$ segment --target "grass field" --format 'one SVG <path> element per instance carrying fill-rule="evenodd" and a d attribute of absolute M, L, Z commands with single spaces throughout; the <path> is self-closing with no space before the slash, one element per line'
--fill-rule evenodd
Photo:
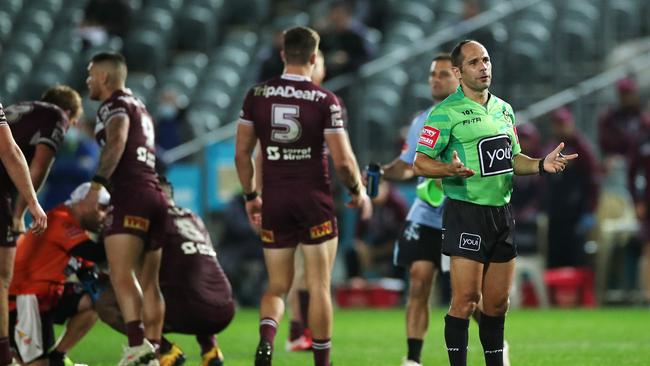
<path fill-rule="evenodd" d="M 506 337 L 510 344 L 512 365 L 517 366 L 593 366 L 619 366 L 650 365 L 650 309 L 615 308 L 594 310 L 515 310 L 509 314 L 506 325 Z M 405 353 L 406 345 L 402 310 L 336 310 L 335 317 L 333 360 L 336 366 L 398 366 Z M 225 355 L 227 366 L 251 366 L 254 352 L 258 339 L 257 311 L 253 309 L 245 309 L 238 312 L 232 324 L 218 338 Z M 120 358 L 122 345 L 127 339 L 99 323 L 91 332 L 70 354 L 73 360 L 94 366 L 115 365 Z M 423 366 L 446 365 L 447 359 L 443 336 L 443 309 L 432 311 L 430 326 L 423 352 Z M 288 323 L 284 320 L 276 340 L 275 366 L 313 365 L 311 353 L 292 354 L 284 351 L 284 344 L 287 334 Z M 192 337 L 173 334 L 168 337 L 179 344 L 187 354 L 189 360 L 184 364 L 195 366 L 200 364 L 198 346 Z M 476 325 L 472 323 L 470 331 L 469 365 L 484 365 Z"/>

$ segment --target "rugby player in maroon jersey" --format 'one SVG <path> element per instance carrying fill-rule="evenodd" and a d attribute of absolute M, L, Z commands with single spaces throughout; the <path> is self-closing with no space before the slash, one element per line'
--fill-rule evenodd
<path fill-rule="evenodd" d="M 329 176 L 327 150 L 332 157 L 336 171 L 347 187 L 351 197 L 349 207 L 367 207 L 370 203 L 364 189 L 355 156 L 350 146 L 341 113 L 341 106 L 335 95 L 311 82 L 312 71 L 317 58 L 319 35 L 307 27 L 297 27 L 285 31 L 282 55 L 285 66 L 283 75 L 257 85 L 250 89 L 244 101 L 236 137 L 236 166 L 246 199 L 246 209 L 251 223 L 260 230 L 269 280 L 268 287 L 262 299 L 260 310 L 260 340 L 255 357 L 255 366 L 271 365 L 274 340 L 278 324 L 284 312 L 283 296 L 290 290 L 294 272 L 294 252 L 299 244 L 304 256 L 307 287 L 310 295 L 309 322 L 313 336 L 314 361 L 316 366 L 328 366 L 331 345 L 332 311 L 330 288 L 330 277 L 336 251 L 338 234 Z M 258 138 L 261 145 L 263 193 L 258 197 L 252 155 Z"/>
<path fill-rule="evenodd" d="M 166 230 L 166 240 L 163 247 L 160 275 L 160 286 L 166 302 L 166 310 L 163 331 L 168 333 L 194 334 L 201 349 L 202 366 L 221 366 L 223 362 L 223 355 L 216 341 L 216 335 L 229 325 L 235 315 L 235 304 L 230 283 L 217 260 L 211 239 L 202 219 L 191 211 L 176 205 L 173 199 L 173 187 L 165 178 L 160 177 L 161 185 L 168 199 L 168 212 L 170 216 Z M 101 296 L 96 305 L 98 313 L 101 319 L 119 332 L 125 333 L 125 327 L 113 291 L 109 288 Z M 161 342 L 160 355 L 160 366 L 180 365 L 186 358 L 180 347 L 172 343 L 163 336 Z"/>
<path fill-rule="evenodd" d="M 45 181 L 58 149 L 69 126 L 75 124 L 82 112 L 81 99 L 78 93 L 68 86 L 58 85 L 47 90 L 39 101 L 19 103 L 6 108 L 6 117 L 0 105 L 0 155 L 3 163 L 0 167 L 0 366 L 12 363 L 8 337 L 8 288 L 12 277 L 15 252 L 15 241 L 19 233 L 24 231 L 24 212 L 28 208 L 33 217 L 32 230 L 37 234 L 43 233 L 47 225 L 47 218 L 36 198 L 36 193 Z M 13 198 L 15 189 L 20 194 Z"/>
<path fill-rule="evenodd" d="M 168 216 L 166 199 L 159 184 L 155 170 L 155 139 L 153 121 L 145 106 L 126 88 L 127 68 L 125 58 L 120 53 L 102 52 L 93 56 L 89 64 L 87 83 L 90 99 L 103 102 L 98 109 L 95 130 L 96 139 L 102 147 L 99 164 L 92 182 L 93 187 L 82 203 L 90 211 L 97 207 L 99 187 L 106 186 L 111 193 L 112 211 L 107 218 L 104 231 L 106 252 L 110 270 L 110 280 L 125 322 L 128 344 L 119 365 L 159 365 L 156 355 L 156 346 L 160 341 L 165 308 L 158 281 L 158 275 Z M 132 276 L 135 271 L 140 274 L 137 279 Z"/>

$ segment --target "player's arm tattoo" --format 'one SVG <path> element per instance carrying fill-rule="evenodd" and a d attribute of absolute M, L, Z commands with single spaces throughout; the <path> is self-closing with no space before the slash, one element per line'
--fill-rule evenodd
<path fill-rule="evenodd" d="M 107 123 L 105 128 L 106 138 L 106 143 L 100 155 L 99 164 L 96 174 L 107 179 L 110 178 L 117 166 L 125 150 L 128 134 L 130 120 L 127 115 L 120 114 L 110 119 Z"/>

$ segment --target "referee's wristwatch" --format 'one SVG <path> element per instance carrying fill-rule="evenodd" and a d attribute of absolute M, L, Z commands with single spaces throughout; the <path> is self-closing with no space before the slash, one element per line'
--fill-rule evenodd
<path fill-rule="evenodd" d="M 539 161 L 538 168 L 539 172 L 538 173 L 540 176 L 549 174 L 545 171 L 544 166 L 545 157 L 540 160 Z"/>

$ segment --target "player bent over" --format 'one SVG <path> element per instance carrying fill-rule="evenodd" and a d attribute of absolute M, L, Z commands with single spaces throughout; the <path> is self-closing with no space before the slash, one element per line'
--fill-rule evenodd
<path fill-rule="evenodd" d="M 161 177 L 161 185 L 168 198 L 168 211 L 171 221 L 166 231 L 161 263 L 160 284 L 167 308 L 163 328 L 163 333 L 178 333 L 195 335 L 201 349 L 202 366 L 221 366 L 223 362 L 223 355 L 217 343 L 215 334 L 219 333 L 229 325 L 235 314 L 235 307 L 230 284 L 216 258 L 211 239 L 202 219 L 188 209 L 177 207 L 173 199 L 173 188 L 167 180 Z M 113 291 L 108 288 L 101 296 L 97 303 L 97 310 L 101 319 L 119 332 L 125 333 L 124 323 Z M 185 359 L 182 350 L 163 336 L 161 340 L 160 353 L 160 366 L 180 365 Z"/>

